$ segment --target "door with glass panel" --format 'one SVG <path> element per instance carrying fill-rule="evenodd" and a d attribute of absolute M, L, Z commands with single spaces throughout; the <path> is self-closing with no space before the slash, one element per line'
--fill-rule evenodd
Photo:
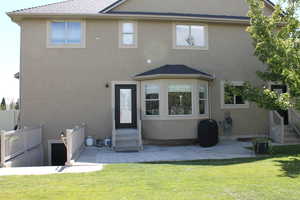
<path fill-rule="evenodd" d="M 116 85 L 115 88 L 115 125 L 117 129 L 124 128 L 137 128 L 137 106 L 136 85 Z"/>

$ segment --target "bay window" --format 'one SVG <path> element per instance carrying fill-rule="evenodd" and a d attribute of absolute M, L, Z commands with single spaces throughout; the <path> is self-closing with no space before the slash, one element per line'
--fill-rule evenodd
<path fill-rule="evenodd" d="M 143 114 L 144 119 L 161 119 L 165 120 L 174 119 L 193 119 L 208 118 L 209 113 L 208 106 L 208 83 L 207 81 L 188 79 L 162 79 L 158 80 L 148 80 L 142 82 L 142 100 Z"/>
<path fill-rule="evenodd" d="M 145 85 L 145 115 L 158 115 L 160 114 L 159 109 L 159 92 L 160 90 L 159 85 L 152 84 L 149 84 Z"/>
<path fill-rule="evenodd" d="M 199 88 L 199 114 L 206 114 L 208 109 L 207 106 L 208 108 L 208 93 L 207 89 L 208 90 L 207 86 L 205 86 L 201 85 Z"/>
<path fill-rule="evenodd" d="M 168 90 L 168 114 L 171 115 L 191 115 L 192 113 L 192 86 L 190 85 L 169 85 Z"/>

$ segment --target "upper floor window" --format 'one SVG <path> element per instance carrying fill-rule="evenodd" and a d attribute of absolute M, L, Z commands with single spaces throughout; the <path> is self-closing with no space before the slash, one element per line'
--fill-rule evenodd
<path fill-rule="evenodd" d="M 237 95 L 233 94 L 229 87 L 232 87 L 243 88 L 244 81 L 231 81 L 227 82 L 223 81 L 221 83 L 221 107 L 224 108 L 249 108 L 249 103 L 242 98 L 244 97 Z"/>
<path fill-rule="evenodd" d="M 48 35 L 48 47 L 71 47 L 73 48 L 84 47 L 84 35 L 85 25 L 83 22 L 79 21 L 50 21 L 48 25 L 49 30 Z"/>
<path fill-rule="evenodd" d="M 182 48 L 187 49 L 185 48 L 192 49 L 208 49 L 208 45 L 207 26 L 202 25 L 186 24 L 175 24 L 174 27 L 175 38 L 174 45 L 175 48 Z"/>
<path fill-rule="evenodd" d="M 120 33 L 119 44 L 120 48 L 136 48 L 137 46 L 137 23 L 135 22 L 120 22 L 119 26 L 120 28 L 119 35 Z"/>

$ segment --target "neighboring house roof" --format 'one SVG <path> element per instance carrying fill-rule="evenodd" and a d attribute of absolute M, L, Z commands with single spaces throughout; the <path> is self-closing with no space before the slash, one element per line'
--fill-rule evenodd
<path fill-rule="evenodd" d="M 147 79 L 170 78 L 176 78 L 180 77 L 189 78 L 187 77 L 194 78 L 199 78 L 210 79 L 210 80 L 214 79 L 214 76 L 208 73 L 189 67 L 185 65 L 165 65 L 160 67 L 138 74 L 134 76 L 134 79 L 139 80 Z"/>
<path fill-rule="evenodd" d="M 110 11 L 114 8 L 128 0 L 66 0 L 64 1 L 35 7 L 24 9 L 13 11 L 8 13 L 9 15 L 36 14 L 78 14 L 83 15 L 100 14 L 104 14 Z M 268 6 L 269 5 L 273 7 L 275 5 L 269 0 L 265 0 Z"/>

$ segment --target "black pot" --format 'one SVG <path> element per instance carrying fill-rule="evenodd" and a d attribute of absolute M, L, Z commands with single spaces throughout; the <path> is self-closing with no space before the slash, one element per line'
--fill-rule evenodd
<path fill-rule="evenodd" d="M 256 154 L 265 154 L 269 153 L 269 143 L 267 142 L 257 142 L 254 146 L 254 150 Z"/>

